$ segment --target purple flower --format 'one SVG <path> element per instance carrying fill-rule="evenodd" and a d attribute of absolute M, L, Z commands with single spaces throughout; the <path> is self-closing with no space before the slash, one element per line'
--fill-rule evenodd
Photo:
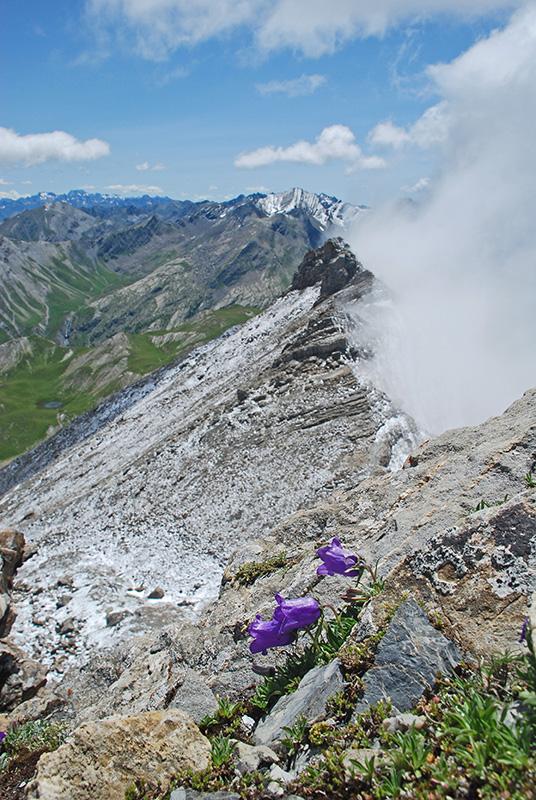
<path fill-rule="evenodd" d="M 0 731 L 0 743 L 5 739 L 7 735 L 6 732 L 2 731 Z"/>
<path fill-rule="evenodd" d="M 362 561 L 357 555 L 343 552 L 341 541 L 335 536 L 329 545 L 321 547 L 317 550 L 317 555 L 324 563 L 317 568 L 317 575 L 343 575 L 351 577 L 359 575 L 362 569 Z"/>
<path fill-rule="evenodd" d="M 529 617 L 527 616 L 524 620 L 521 630 L 519 641 L 519 643 L 522 643 L 526 641 L 528 629 L 529 627 Z"/>
<path fill-rule="evenodd" d="M 276 594 L 275 598 L 278 605 L 273 616 L 274 620 L 278 620 L 286 631 L 295 631 L 301 628 L 305 628 L 314 623 L 321 617 L 321 610 L 317 601 L 311 597 L 307 597 L 289 600 L 283 598 L 280 594 Z"/>
<path fill-rule="evenodd" d="M 264 621 L 260 615 L 256 615 L 255 620 L 248 626 L 248 634 L 254 638 L 250 645 L 250 651 L 253 653 L 263 652 L 265 654 L 269 648 L 284 646 L 292 643 L 296 636 L 295 631 L 284 630 L 278 620 L 273 619 Z"/>
<path fill-rule="evenodd" d="M 255 653 L 261 652 L 266 653 L 267 649 L 291 644 L 295 640 L 297 629 L 305 628 L 314 623 L 321 617 L 321 611 L 320 606 L 314 598 L 308 597 L 289 600 L 284 599 L 280 594 L 275 594 L 277 605 L 271 620 L 263 620 L 261 616 L 257 615 L 254 621 L 248 626 L 248 632 L 253 639 L 250 645 L 250 652 Z"/>

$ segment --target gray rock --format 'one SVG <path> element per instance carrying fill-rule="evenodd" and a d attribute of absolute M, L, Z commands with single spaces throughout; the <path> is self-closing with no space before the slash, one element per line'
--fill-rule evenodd
<path fill-rule="evenodd" d="M 393 733 L 399 731 L 406 731 L 412 728 L 420 730 L 426 727 L 426 717 L 422 716 L 418 716 L 410 713 L 403 713 L 383 720 L 382 727 L 389 732 Z"/>
<path fill-rule="evenodd" d="M 378 648 L 373 667 L 364 675 L 363 680 L 365 688 L 364 695 L 356 707 L 356 713 L 361 713 L 381 700 L 390 698 L 396 711 L 400 712 L 412 709 L 427 687 L 433 685 L 437 673 L 449 673 L 461 661 L 461 654 L 456 645 L 432 626 L 426 615 L 414 600 L 408 600 L 400 606 Z"/>
<path fill-rule="evenodd" d="M 17 707 L 20 703 L 33 698 L 46 682 L 46 669 L 31 659 L 20 649 L 6 640 L 1 640 L 0 645 L 0 711 L 10 711 Z"/>
<path fill-rule="evenodd" d="M 261 765 L 275 765 L 279 760 L 277 754 L 270 748 L 264 745 L 256 746 L 252 746 L 240 741 L 236 741 L 236 768 L 240 774 L 245 774 L 252 771 L 258 770 Z"/>
<path fill-rule="evenodd" d="M 204 716 L 214 713 L 218 709 L 218 704 L 215 696 L 203 678 L 196 672 L 192 669 L 186 668 L 179 677 L 180 684 L 172 700 L 169 705 L 172 708 L 178 708 L 189 714 L 195 722 L 199 722 Z"/>
<path fill-rule="evenodd" d="M 239 794 L 231 793 L 225 791 L 209 792 L 211 793 L 200 792 L 187 788 L 181 787 L 173 791 L 170 796 L 170 800 L 240 800 Z"/>
<path fill-rule="evenodd" d="M 311 723 L 325 714 L 327 701 L 345 686 L 340 667 L 340 660 L 335 660 L 326 666 L 317 667 L 311 670 L 304 676 L 295 692 L 280 698 L 268 716 L 257 725 L 254 733 L 255 743 L 260 744 L 268 744 L 278 741 L 284 734 L 283 728 L 291 725 L 302 715 Z"/>
<path fill-rule="evenodd" d="M 130 616 L 131 612 L 125 609 L 122 610 L 114 611 L 107 613 L 106 618 L 106 623 L 107 627 L 113 627 L 117 625 L 127 617 Z"/>

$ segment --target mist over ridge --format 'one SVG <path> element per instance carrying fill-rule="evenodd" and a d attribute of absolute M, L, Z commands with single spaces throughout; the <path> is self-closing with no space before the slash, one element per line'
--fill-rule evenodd
<path fill-rule="evenodd" d="M 452 62 L 431 67 L 428 71 L 439 99 L 409 130 L 389 125 L 390 145 L 396 148 L 432 146 L 441 147 L 441 169 L 418 204 L 404 203 L 388 205 L 358 219 L 348 237 L 359 259 L 390 287 L 391 303 L 371 301 L 364 312 L 373 338 L 377 340 L 378 354 L 370 367 L 387 392 L 428 431 L 435 434 L 451 427 L 476 424 L 503 410 L 534 383 L 536 371 L 536 271 L 536 231 L 533 201 L 534 194 L 536 113 L 534 87 L 536 80 L 536 8 L 532 5 L 515 15 L 507 27 L 482 40 Z"/>

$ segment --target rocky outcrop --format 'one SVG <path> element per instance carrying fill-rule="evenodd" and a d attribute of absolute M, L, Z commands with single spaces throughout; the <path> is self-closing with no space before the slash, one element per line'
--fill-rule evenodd
<path fill-rule="evenodd" d="M 180 769 L 190 768 L 201 770 L 209 765 L 211 745 L 187 715 L 176 709 L 125 717 L 113 717 L 94 723 L 85 724 L 75 730 L 67 742 L 54 752 L 44 754 L 40 759 L 36 776 L 28 790 L 28 800 L 107 800 L 124 800 L 126 790 L 138 780 L 149 787 L 168 783 Z"/>
<path fill-rule="evenodd" d="M 449 675 L 461 659 L 461 654 L 456 646 L 432 626 L 426 615 L 414 600 L 408 600 L 399 607 L 378 648 L 373 666 L 363 677 L 363 695 L 356 707 L 356 713 L 359 714 L 383 700 L 390 699 L 395 712 L 404 712 L 414 707 L 426 689 L 433 687 L 437 674 Z"/>
<path fill-rule="evenodd" d="M 319 302 L 350 285 L 359 286 L 359 296 L 372 287 L 374 276 L 358 261 L 348 245 L 341 238 L 329 239 L 323 246 L 307 253 L 294 276 L 291 286 L 291 290 L 300 290 L 320 284 Z"/>
<path fill-rule="evenodd" d="M 0 711 L 11 711 L 21 704 L 35 696 L 39 690 L 46 682 L 47 670 L 27 656 L 25 652 L 6 640 L 0 640 Z"/>
<path fill-rule="evenodd" d="M 25 540 L 23 534 L 14 530 L 1 530 L 0 535 L 0 639 L 8 634 L 14 619 L 14 613 L 11 607 L 11 591 L 15 572 L 21 564 L 24 556 Z"/>

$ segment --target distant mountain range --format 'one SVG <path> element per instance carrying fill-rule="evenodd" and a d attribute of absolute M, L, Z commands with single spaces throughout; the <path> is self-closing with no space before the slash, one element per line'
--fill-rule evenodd
<path fill-rule="evenodd" d="M 181 201 L 163 197 L 121 198 L 76 190 L 60 196 L 45 192 L 32 197 L 1 201 L 0 212 L 4 218 L 0 225 L 0 377 L 4 399 L 0 436 L 0 457 L 14 454 L 52 429 L 107 395 L 263 309 L 289 288 L 294 273 L 306 251 L 319 245 L 332 232 L 340 234 L 363 210 L 329 196 L 295 188 L 283 193 L 242 195 L 229 201 Z M 21 391 L 28 397 L 35 432 L 22 424 Z M 20 380 L 25 388 L 14 386 Z"/>
<path fill-rule="evenodd" d="M 246 196 L 241 195 L 227 202 L 177 200 L 164 196 L 152 196 L 122 197 L 112 194 L 90 193 L 83 190 L 72 190 L 63 194 L 56 194 L 52 192 L 42 192 L 14 200 L 8 198 L 0 199 L 0 220 L 7 219 L 21 212 L 60 202 L 85 210 L 92 214 L 105 216 L 120 209 L 126 209 L 128 213 L 156 213 L 163 216 L 185 215 L 194 208 L 210 205 L 219 205 L 230 208 L 248 202 L 253 202 L 261 210 L 269 216 L 276 213 L 290 213 L 299 209 L 307 211 L 320 223 L 326 225 L 332 223 L 344 224 L 355 212 L 356 207 L 324 194 L 314 194 L 298 187 L 285 192 L 268 194 L 257 193 Z"/>

